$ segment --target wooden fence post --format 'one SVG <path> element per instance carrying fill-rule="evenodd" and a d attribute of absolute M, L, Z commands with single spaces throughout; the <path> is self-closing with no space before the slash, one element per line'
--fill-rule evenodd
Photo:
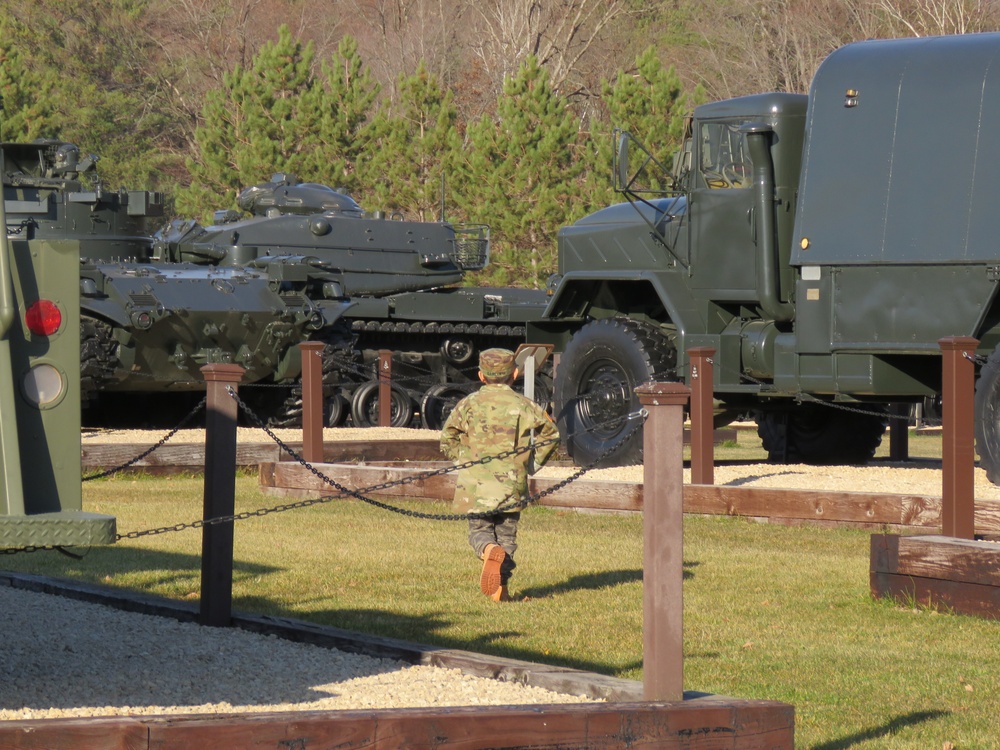
<path fill-rule="evenodd" d="M 390 427 L 392 420 L 391 414 L 392 398 L 391 386 L 392 368 L 392 352 L 388 350 L 380 350 L 378 364 L 379 398 L 379 427 Z"/>
<path fill-rule="evenodd" d="M 945 337 L 938 342 L 942 352 L 943 381 L 942 392 L 942 535 L 973 540 L 975 523 L 974 518 L 975 506 L 974 483 L 975 458 L 974 453 L 974 365 L 971 359 L 980 341 L 969 337 Z"/>
<path fill-rule="evenodd" d="M 889 426 L 890 449 L 889 458 L 893 461 L 905 461 L 909 459 L 908 445 L 910 404 L 906 403 L 891 404 L 889 410 L 890 419 Z"/>
<path fill-rule="evenodd" d="M 650 383 L 635 389 L 641 404 L 649 413 L 644 428 L 644 477 L 643 500 L 644 535 L 643 580 L 644 603 L 643 668 L 644 699 L 652 701 L 683 700 L 683 439 L 684 407 L 692 392 L 680 383 Z"/>
<path fill-rule="evenodd" d="M 687 350 L 690 366 L 691 398 L 690 414 L 691 428 L 691 484 L 714 485 L 714 428 L 713 423 L 714 375 L 712 358 L 716 350 L 710 347 L 693 347 Z"/>
<path fill-rule="evenodd" d="M 203 520 L 234 515 L 235 495 L 237 402 L 228 391 L 231 386 L 235 391 L 245 371 L 241 366 L 229 364 L 213 364 L 202 367 L 207 389 L 203 514 Z M 204 625 L 217 626 L 229 626 L 231 622 L 233 563 L 233 521 L 203 525 L 200 612 L 199 622 Z"/>
<path fill-rule="evenodd" d="M 303 440 L 303 457 L 307 462 L 316 463 L 323 461 L 323 443 L 324 407 L 322 389 L 322 356 L 325 346 L 322 342 L 307 341 L 299 344 L 302 362 L 302 418 Z"/>

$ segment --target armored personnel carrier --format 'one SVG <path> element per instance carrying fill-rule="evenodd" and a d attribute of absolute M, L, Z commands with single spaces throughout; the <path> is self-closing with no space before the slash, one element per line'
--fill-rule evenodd
<path fill-rule="evenodd" d="M 375 423 L 378 395 L 375 366 L 380 349 L 393 352 L 392 425 L 410 425 L 418 413 L 423 426 L 438 429 L 457 400 L 478 387 L 477 352 L 496 345 L 514 349 L 525 340 L 525 323 L 540 316 L 547 299 L 543 290 L 460 287 L 466 271 L 484 268 L 490 258 L 488 226 L 412 221 L 378 211 L 366 213 L 351 197 L 323 185 L 302 182 L 290 174 L 275 174 L 269 182 L 244 189 L 237 199 L 240 210 L 216 211 L 213 226 L 203 226 L 193 221 L 175 221 L 157 234 L 153 252 L 160 261 L 199 263 L 225 269 L 267 267 L 275 257 L 299 257 L 338 280 L 352 304 L 342 317 L 351 327 L 351 340 L 346 346 L 339 334 L 329 343 L 324 362 L 328 425 L 335 426 L 350 417 L 356 426 Z M 550 392 L 548 372 L 539 371 L 535 385 L 536 399 L 547 402 Z"/>
<path fill-rule="evenodd" d="M 54 246 L 71 245 L 78 250 L 80 267 L 81 397 L 86 422 L 116 420 L 131 424 L 155 419 L 157 409 L 164 410 L 167 423 L 178 416 L 177 400 L 162 397 L 171 393 L 194 393 L 204 388 L 199 368 L 208 363 L 236 363 L 245 368 L 245 384 L 294 384 L 301 371 L 297 344 L 323 331 L 325 340 L 334 340 L 340 318 L 349 305 L 337 276 L 303 258 L 275 254 L 246 265 L 218 266 L 156 258 L 150 223 L 163 217 L 163 196 L 151 191 L 106 190 L 96 173 L 96 157 L 81 158 L 77 146 L 59 141 L 40 141 L 26 144 L 2 144 L 5 168 L 2 176 L 8 237 L 22 243 L 42 241 Z M 256 407 L 270 420 L 285 417 L 288 390 L 254 391 Z M 140 406 L 134 402 L 143 395 L 157 395 Z"/>

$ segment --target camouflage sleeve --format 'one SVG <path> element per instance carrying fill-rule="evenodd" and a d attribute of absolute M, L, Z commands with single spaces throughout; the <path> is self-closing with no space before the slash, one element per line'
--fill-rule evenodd
<path fill-rule="evenodd" d="M 539 469 L 549 460 L 556 450 L 560 436 L 557 427 L 549 415 L 539 407 L 533 404 L 532 415 L 535 421 L 534 427 L 535 433 L 534 437 L 536 444 L 543 444 L 534 451 L 534 470 Z"/>
<path fill-rule="evenodd" d="M 448 417 L 441 431 L 440 449 L 447 458 L 455 462 L 460 462 L 463 451 L 465 434 L 462 415 L 463 411 L 461 401 Z"/>
<path fill-rule="evenodd" d="M 560 436 L 557 427 L 547 414 L 541 422 L 539 427 L 536 431 L 536 441 L 540 443 L 552 440 L 550 444 L 542 446 L 535 451 L 535 464 L 536 468 L 541 468 L 554 454 L 556 450 Z"/>

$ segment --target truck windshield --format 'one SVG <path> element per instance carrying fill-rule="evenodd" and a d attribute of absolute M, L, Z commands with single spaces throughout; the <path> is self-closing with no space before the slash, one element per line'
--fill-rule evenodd
<path fill-rule="evenodd" d="M 741 122 L 707 122 L 700 125 L 700 171 L 708 187 L 720 189 L 750 187 L 752 180 L 752 162 L 747 152 L 745 137 L 740 131 Z"/>

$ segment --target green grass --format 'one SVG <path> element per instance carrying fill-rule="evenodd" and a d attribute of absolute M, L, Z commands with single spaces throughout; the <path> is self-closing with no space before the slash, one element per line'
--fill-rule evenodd
<path fill-rule="evenodd" d="M 797 747 L 830 750 L 849 748 L 940 748 L 948 741 L 960 749 L 1000 747 L 996 718 L 1000 713 L 1000 623 L 871 599 L 868 589 L 869 533 L 859 530 L 759 524 L 728 517 L 685 518 L 685 688 L 743 698 L 779 700 L 795 705 Z M 630 679 L 642 679 L 642 519 L 637 516 L 580 514 L 536 507 L 524 514 L 511 605 L 497 606 L 478 593 L 479 564 L 465 542 L 465 523 L 414 519 L 341 499 L 303 509 L 256 517 L 236 524 L 234 606 L 237 610 L 291 617 L 384 636 L 589 670 Z M 5 568 L 103 584 L 180 599 L 198 599 L 202 533 L 187 529 L 92 549 L 81 561 L 46 552 L 5 557 Z M 197 477 L 123 477 L 85 483 L 85 510 L 115 514 L 121 533 L 196 520 L 201 514 L 202 480 Z M 284 501 L 258 494 L 255 475 L 241 474 L 237 480 L 237 511 L 274 506 Z M 445 504 L 405 503 L 404 508 L 448 513 Z"/>

